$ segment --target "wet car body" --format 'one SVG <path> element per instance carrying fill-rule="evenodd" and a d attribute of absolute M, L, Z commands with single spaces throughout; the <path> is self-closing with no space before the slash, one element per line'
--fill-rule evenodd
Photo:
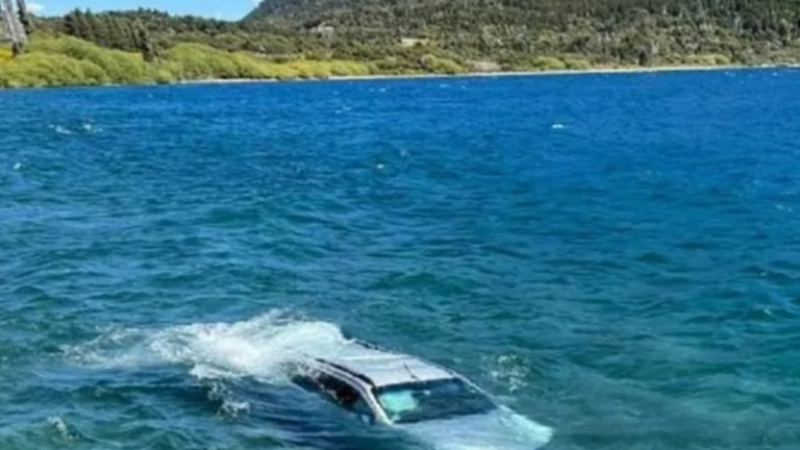
<path fill-rule="evenodd" d="M 438 450 L 535 450 L 547 444 L 552 436 L 552 429 L 528 419 L 497 403 L 467 379 L 449 370 L 409 355 L 387 351 L 371 345 L 354 341 L 333 355 L 323 358 L 308 358 L 297 362 L 293 368 L 293 381 L 304 389 L 317 393 L 365 422 L 395 428 Z"/>

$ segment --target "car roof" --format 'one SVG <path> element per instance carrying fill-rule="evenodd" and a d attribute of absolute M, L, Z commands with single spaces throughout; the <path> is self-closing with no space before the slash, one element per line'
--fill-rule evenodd
<path fill-rule="evenodd" d="M 376 387 L 383 387 L 407 383 L 422 382 L 456 378 L 452 372 L 412 356 L 383 350 L 365 343 L 353 341 L 342 348 L 333 355 L 317 360 L 321 363 L 326 364 L 365 381 Z"/>

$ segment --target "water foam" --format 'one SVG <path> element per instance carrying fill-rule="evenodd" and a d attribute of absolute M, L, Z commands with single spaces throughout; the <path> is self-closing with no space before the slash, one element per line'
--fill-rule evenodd
<path fill-rule="evenodd" d="M 70 432 L 70 428 L 64 419 L 60 417 L 55 416 L 47 418 L 47 423 L 54 428 L 57 433 L 59 437 L 65 441 L 73 441 L 77 438 Z"/>
<path fill-rule="evenodd" d="M 489 373 L 493 379 L 507 386 L 508 392 L 512 394 L 528 386 L 527 380 L 530 378 L 530 367 L 525 360 L 517 355 L 511 354 L 503 354 L 491 361 L 491 368 Z"/>
<path fill-rule="evenodd" d="M 252 377 L 258 379 L 274 381 L 285 379 L 285 365 L 302 357 L 315 357 L 331 353 L 345 346 L 347 341 L 338 326 L 327 322 L 296 319 L 278 310 L 243 321 L 231 323 L 200 323 L 168 327 L 161 329 L 128 328 L 107 330 L 90 342 L 65 349 L 67 356 L 72 360 L 88 366 L 104 368 L 133 368 L 156 365 L 173 364 L 187 366 L 190 373 L 197 378 L 210 379 Z"/>
<path fill-rule="evenodd" d="M 61 125 L 50 125 L 50 129 L 52 129 L 56 134 L 67 135 L 71 135 L 72 131 L 65 127 Z"/>

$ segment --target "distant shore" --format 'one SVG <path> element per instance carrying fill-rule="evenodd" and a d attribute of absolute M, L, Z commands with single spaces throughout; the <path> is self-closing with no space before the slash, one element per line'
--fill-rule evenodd
<path fill-rule="evenodd" d="M 182 85 L 268 83 L 287 81 L 359 81 L 405 79 L 430 79 L 519 77 L 579 75 L 600 75 L 664 73 L 677 72 L 694 72 L 740 70 L 798 69 L 800 64 L 765 64 L 763 65 L 686 65 L 642 67 L 598 68 L 569 70 L 513 71 L 483 72 L 468 72 L 453 74 L 385 74 L 350 76 L 333 76 L 326 78 L 298 79 L 285 80 L 252 78 L 234 79 L 183 80 L 177 83 Z"/>

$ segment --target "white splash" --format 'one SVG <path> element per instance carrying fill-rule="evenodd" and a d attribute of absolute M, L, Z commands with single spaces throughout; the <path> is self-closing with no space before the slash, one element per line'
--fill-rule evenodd
<path fill-rule="evenodd" d="M 23 168 L 23 164 L 18 162 L 13 166 L 13 170 L 18 171 L 22 169 Z"/>
<path fill-rule="evenodd" d="M 562 130 L 566 128 L 566 125 L 565 125 L 561 123 L 555 123 L 550 127 L 554 130 Z"/>
<path fill-rule="evenodd" d="M 70 359 L 85 365 L 106 368 L 137 367 L 152 365 L 173 364 L 186 365 L 193 376 L 204 379 L 251 377 L 274 382 L 285 380 L 285 365 L 303 357 L 316 357 L 334 352 L 346 345 L 347 341 L 337 326 L 326 322 L 293 319 L 280 312 L 271 312 L 246 321 L 231 323 L 201 323 L 163 328 L 154 330 L 137 328 L 109 330 L 89 343 L 64 349 Z"/>
<path fill-rule="evenodd" d="M 47 419 L 48 424 L 54 428 L 57 431 L 61 438 L 67 441 L 71 441 L 76 438 L 70 433 L 69 428 L 65 421 L 59 417 L 51 417 Z"/>
<path fill-rule="evenodd" d="M 491 365 L 493 368 L 490 372 L 491 377 L 506 385 L 509 392 L 513 394 L 521 389 L 525 388 L 528 384 L 527 380 L 530 376 L 530 370 L 529 366 L 524 359 L 512 354 L 504 354 L 496 358 Z"/>
<path fill-rule="evenodd" d="M 245 401 L 238 401 L 227 399 L 225 399 L 222 405 L 219 410 L 218 414 L 226 417 L 235 418 L 241 415 L 245 415 L 249 414 L 251 410 L 251 406 L 249 402 Z"/>
<path fill-rule="evenodd" d="M 51 125 L 50 128 L 54 130 L 55 133 L 65 135 L 69 135 L 73 133 L 70 130 L 65 127 L 61 125 L 54 125 L 56 126 Z"/>

